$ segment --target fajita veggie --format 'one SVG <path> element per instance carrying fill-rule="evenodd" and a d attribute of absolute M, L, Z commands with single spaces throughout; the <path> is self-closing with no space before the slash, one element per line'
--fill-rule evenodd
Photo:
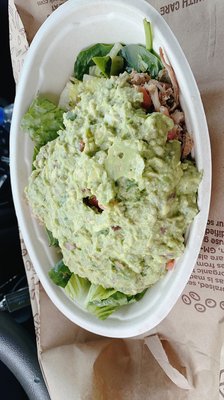
<path fill-rule="evenodd" d="M 174 262 L 184 251 L 184 236 L 189 225 L 197 213 L 197 192 L 201 177 L 191 157 L 192 139 L 186 128 L 184 115 L 179 102 L 179 89 L 173 69 L 166 61 L 162 48 L 159 56 L 152 48 L 152 31 L 150 23 L 145 20 L 146 45 L 96 44 L 80 52 L 75 62 L 74 75 L 69 81 L 61 95 L 58 108 L 42 98 L 36 98 L 22 121 L 22 128 L 28 132 L 35 143 L 35 154 L 32 173 L 25 192 L 35 215 L 46 227 L 51 244 L 59 246 L 63 258 L 48 274 L 56 284 L 65 288 L 66 293 L 73 299 L 84 299 L 87 309 L 103 320 L 120 307 L 140 300 L 148 288 L 154 284 L 169 270 L 173 268 Z"/>

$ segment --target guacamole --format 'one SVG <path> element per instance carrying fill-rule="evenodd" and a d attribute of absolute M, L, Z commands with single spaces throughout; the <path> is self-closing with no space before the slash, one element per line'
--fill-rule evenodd
<path fill-rule="evenodd" d="M 101 77 L 91 77 L 83 81 L 74 80 L 68 84 L 70 110 L 63 114 L 64 128 L 58 131 L 58 137 L 42 147 L 37 155 L 26 191 L 26 195 L 34 213 L 58 241 L 63 257 L 64 264 L 73 272 L 95 284 L 99 284 L 106 288 L 112 288 L 129 295 L 134 295 L 151 286 L 165 274 L 167 261 L 178 257 L 184 252 L 184 236 L 189 225 L 197 213 L 197 191 L 201 176 L 193 162 L 189 160 L 181 161 L 181 143 L 177 140 L 167 140 L 168 132 L 172 130 L 174 123 L 172 119 L 159 112 L 148 113 L 142 108 L 143 94 L 128 82 L 129 73 L 125 72 L 118 76 L 113 76 L 108 79 Z"/>

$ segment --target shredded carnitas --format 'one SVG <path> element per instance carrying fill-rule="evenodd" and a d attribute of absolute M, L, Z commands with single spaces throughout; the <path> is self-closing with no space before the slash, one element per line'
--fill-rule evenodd
<path fill-rule="evenodd" d="M 182 159 L 186 158 L 191 153 L 193 146 L 193 139 L 191 134 L 187 130 L 185 122 L 185 116 L 179 101 L 179 88 L 175 73 L 172 67 L 165 59 L 164 51 L 160 47 L 159 51 L 161 60 L 164 67 L 159 73 L 158 79 L 152 79 L 148 73 L 144 72 L 139 73 L 134 70 L 130 73 L 130 83 L 143 93 L 143 97 L 147 100 L 142 104 L 148 111 L 152 112 L 154 111 L 163 113 L 174 121 L 174 127 L 168 134 L 167 140 L 179 140 L 181 143 Z"/>

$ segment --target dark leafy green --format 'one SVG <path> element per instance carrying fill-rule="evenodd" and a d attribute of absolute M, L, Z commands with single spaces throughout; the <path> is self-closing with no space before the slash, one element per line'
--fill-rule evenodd
<path fill-rule="evenodd" d="M 116 55 L 118 56 L 111 57 L 111 63 L 110 76 L 119 75 L 119 73 L 123 71 L 124 65 L 124 61 L 123 57 Z"/>
<path fill-rule="evenodd" d="M 125 46 L 121 49 L 121 56 L 125 59 L 126 63 L 126 67 L 127 71 L 131 71 L 133 69 L 139 72 L 148 72 L 152 78 L 156 78 L 159 72 L 163 67 L 163 66 L 160 60 L 157 56 L 153 54 L 141 45 L 133 44 Z"/>
<path fill-rule="evenodd" d="M 92 59 L 103 75 L 104 76 L 108 78 L 113 75 L 117 75 L 122 71 L 124 66 L 124 62 L 123 57 L 119 56 L 114 56 L 112 57 L 108 55 L 107 56 L 101 57 L 93 57 L 93 59 Z"/>
<path fill-rule="evenodd" d="M 117 75 L 125 69 L 129 72 L 133 69 L 139 72 L 148 72 L 152 78 L 158 77 L 158 73 L 163 67 L 160 58 L 153 48 L 153 38 L 152 27 L 149 21 L 145 19 L 143 20 L 145 35 L 145 40 L 146 44 L 145 46 L 137 44 L 131 44 L 124 46 L 120 51 L 116 51 L 117 45 L 99 43 L 91 46 L 79 53 L 74 66 L 74 75 L 77 79 L 82 80 L 84 74 L 89 74 L 89 68 L 96 66 L 96 71 L 94 71 L 93 76 L 97 72 L 108 78 L 112 75 Z M 116 53 L 110 53 L 114 45 Z M 118 46 L 122 46 L 120 43 Z"/>
<path fill-rule="evenodd" d="M 59 245 L 58 240 L 54 238 L 51 231 L 49 231 L 46 227 L 46 230 L 48 238 L 49 246 L 51 246 L 58 247 Z"/>
<path fill-rule="evenodd" d="M 107 55 L 109 53 L 113 46 L 113 44 L 108 44 L 98 43 L 83 50 L 79 53 L 75 62 L 74 69 L 74 75 L 76 79 L 82 80 L 84 74 L 88 74 L 89 70 L 89 67 L 95 65 L 93 61 L 93 57 L 103 57 Z"/>
<path fill-rule="evenodd" d="M 57 285 L 62 287 L 65 288 L 72 274 L 69 269 L 63 262 L 63 260 L 60 260 L 49 272 L 49 276 L 53 282 Z"/>
<path fill-rule="evenodd" d="M 126 63 L 126 68 L 129 73 L 133 69 L 139 72 L 146 72 L 150 74 L 152 78 L 157 78 L 159 72 L 163 67 L 160 58 L 153 48 L 153 36 L 151 23 L 145 19 L 143 20 L 145 35 L 145 46 L 140 45 L 136 44 L 132 44 L 125 46 L 120 52 L 121 56 L 125 59 Z"/>
<path fill-rule="evenodd" d="M 103 75 L 103 76 L 108 77 L 110 76 L 111 62 L 111 57 L 107 55 L 103 57 L 93 57 L 92 60 L 96 65 L 99 69 Z"/>

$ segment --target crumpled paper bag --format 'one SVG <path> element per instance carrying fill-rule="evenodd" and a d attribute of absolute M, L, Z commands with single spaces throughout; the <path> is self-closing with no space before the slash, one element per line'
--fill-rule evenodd
<path fill-rule="evenodd" d="M 224 152 L 223 107 L 224 101 L 223 52 L 224 32 L 223 28 L 224 6 L 223 0 L 189 0 L 171 1 L 149 0 L 150 4 L 155 7 L 166 20 L 175 34 L 187 57 L 197 81 L 204 105 L 209 127 L 212 150 L 213 172 L 213 184 L 211 206 L 206 232 L 199 256 L 188 283 L 182 295 L 166 319 L 151 332 L 135 339 L 122 340 L 105 338 L 90 333 L 75 325 L 60 313 L 51 302 L 40 283 L 28 254 L 22 236 L 21 241 L 22 254 L 29 284 L 38 349 L 39 362 L 52 400 L 149 400 L 174 400 L 220 400 L 224 398 L 224 295 L 224 215 L 223 211 L 224 199 Z M 18 81 L 27 49 L 38 28 L 51 13 L 64 2 L 59 0 L 9 0 L 10 44 L 15 81 Z"/>

